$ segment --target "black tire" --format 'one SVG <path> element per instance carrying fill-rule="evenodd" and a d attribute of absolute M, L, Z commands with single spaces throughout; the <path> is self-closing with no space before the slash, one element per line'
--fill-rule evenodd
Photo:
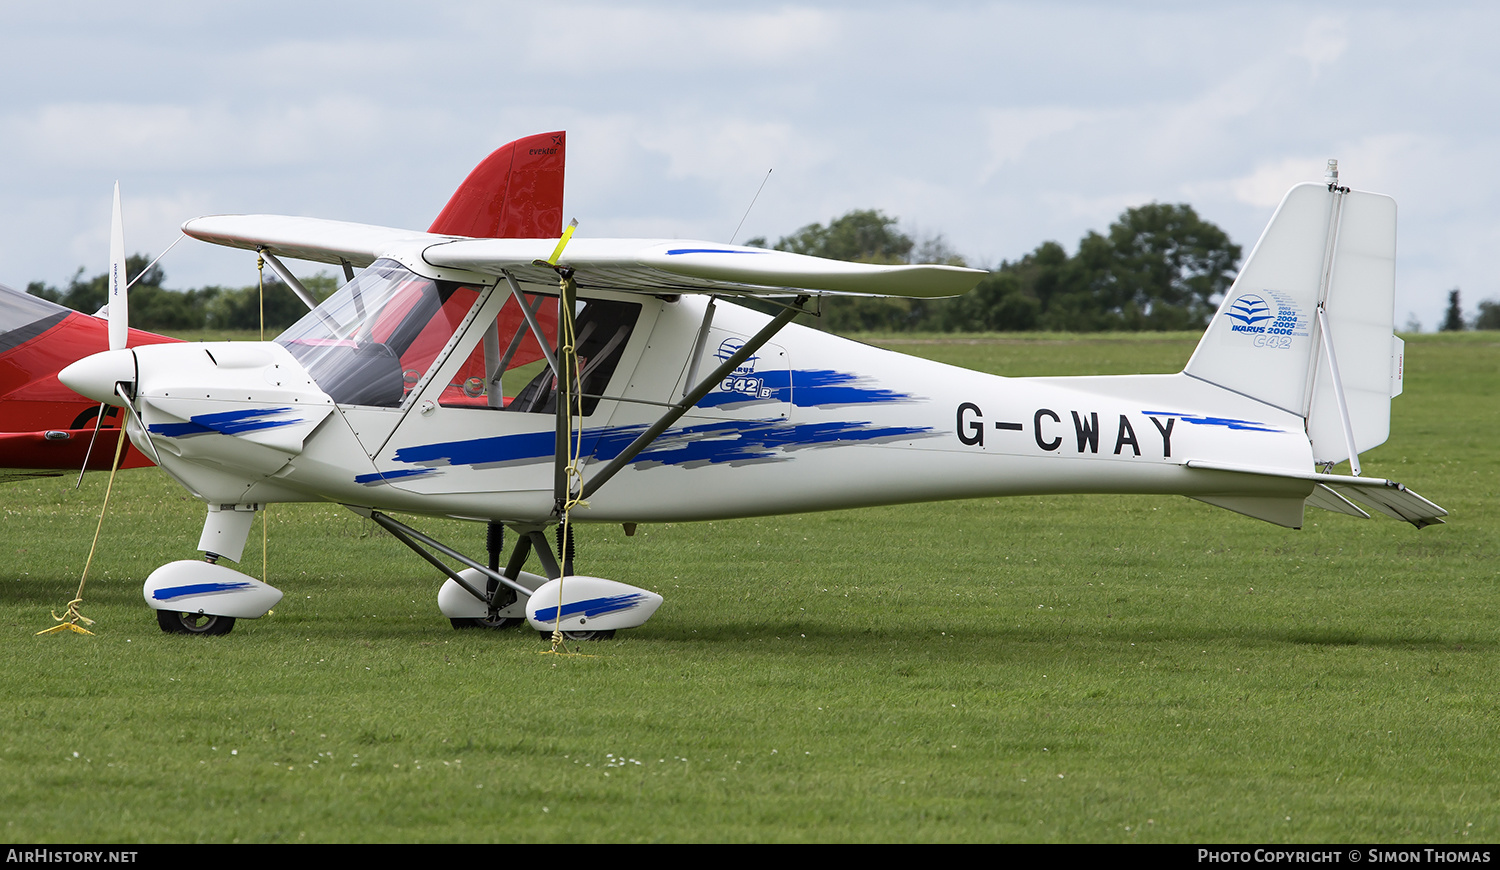
<path fill-rule="evenodd" d="M 615 630 L 581 630 L 577 631 L 563 631 L 564 640 L 581 641 L 600 641 L 612 639 L 615 634 Z M 551 642 L 552 632 L 543 631 L 538 633 L 542 640 Z"/>
<path fill-rule="evenodd" d="M 451 618 L 450 622 L 455 630 L 473 629 L 504 630 L 520 624 L 523 620 L 519 618 L 491 617 L 481 618 Z"/>
<path fill-rule="evenodd" d="M 188 613 L 166 610 L 156 610 L 159 627 L 166 633 L 209 636 L 220 636 L 229 634 L 232 630 L 236 620 L 232 617 Z"/>

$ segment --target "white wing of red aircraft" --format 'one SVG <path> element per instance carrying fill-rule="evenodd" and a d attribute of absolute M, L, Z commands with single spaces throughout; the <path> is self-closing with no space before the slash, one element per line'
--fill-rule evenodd
<path fill-rule="evenodd" d="M 1306 504 L 1365 518 L 1369 509 L 1425 527 L 1446 512 L 1395 482 L 1359 476 L 1358 454 L 1387 440 L 1391 397 L 1401 392 L 1402 344 L 1392 333 L 1396 207 L 1389 197 L 1340 188 L 1335 174 L 1328 183 L 1298 185 L 1284 199 L 1184 371 L 1173 375 L 1005 379 L 865 346 L 790 322 L 830 293 L 940 297 L 970 290 L 985 273 L 953 267 L 861 265 L 709 242 L 562 238 L 560 209 L 530 223 L 529 237 L 491 238 L 501 223 L 437 224 L 427 233 L 293 217 L 215 215 L 186 222 L 187 235 L 220 244 L 363 270 L 275 342 L 152 345 L 100 353 L 64 370 L 62 381 L 86 396 L 128 408 L 130 438 L 209 507 L 199 547 L 209 558 L 163 565 L 146 583 L 145 597 L 166 630 L 222 634 L 237 618 L 262 616 L 282 593 L 216 561 L 239 561 L 254 513 L 273 501 L 332 501 L 372 518 L 446 574 L 438 605 L 458 625 L 506 626 L 524 616 L 538 629 L 602 637 L 646 621 L 662 599 L 646 590 L 573 572 L 571 539 L 577 524 L 689 521 L 945 499 L 1049 493 L 1179 494 L 1288 527 L 1300 527 Z M 489 564 L 469 558 L 389 517 L 388 512 L 452 517 L 489 523 Z M 521 141 L 511 145 L 511 179 L 494 208 L 525 211 Z M 776 317 L 730 303 L 735 296 L 780 301 Z M 504 526 L 520 538 L 503 569 L 500 562 Z M 547 577 L 522 570 L 534 553 Z M 562 134 L 554 139 L 560 192 Z M 1349 459 L 1353 475 L 1327 473 Z M 557 526 L 557 557 L 544 531 Z"/>

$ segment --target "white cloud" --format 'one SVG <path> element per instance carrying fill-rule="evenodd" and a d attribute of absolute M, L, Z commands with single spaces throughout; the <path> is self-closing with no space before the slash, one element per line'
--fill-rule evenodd
<path fill-rule="evenodd" d="M 978 172 L 980 184 L 987 182 L 1003 167 L 1020 162 L 1034 147 L 1044 144 L 1057 135 L 1070 132 L 1088 122 L 1100 119 L 1100 113 L 1064 106 L 998 108 L 986 109 L 983 113 L 986 130 L 987 161 Z"/>
<path fill-rule="evenodd" d="M 1259 165 L 1248 175 L 1232 180 L 1229 186 L 1235 198 L 1240 202 L 1260 208 L 1274 208 L 1291 187 L 1299 183 L 1318 180 L 1326 166 L 1326 159 L 1303 156 L 1294 156 Z"/>
<path fill-rule="evenodd" d="M 1317 79 L 1322 69 L 1335 63 L 1343 56 L 1349 45 L 1346 19 L 1341 16 L 1317 15 L 1307 26 L 1303 33 L 1301 42 L 1292 49 L 1292 54 L 1308 62 L 1312 79 Z"/>
<path fill-rule="evenodd" d="M 566 3 L 517 8 L 480 4 L 453 11 L 456 18 L 477 32 L 534 34 L 529 38 L 504 40 L 502 49 L 513 52 L 516 60 L 527 65 L 546 64 L 555 76 L 572 78 L 593 73 L 619 74 L 626 71 L 663 70 L 685 73 L 700 69 L 721 70 L 725 67 L 763 68 L 822 49 L 837 36 L 834 16 L 825 10 L 803 6 L 786 6 L 769 11 L 748 11 L 710 6 L 638 4 L 631 6 Z M 692 89 L 692 83 L 684 80 L 685 89 Z"/>
<path fill-rule="evenodd" d="M 348 98 L 326 97 L 303 103 L 296 103 L 249 112 L 233 110 L 224 104 L 190 105 L 134 103 L 55 103 L 0 119 L 0 128 L 28 165 L 61 167 L 85 165 L 129 167 L 139 171 L 192 171 L 294 166 L 318 159 L 347 159 L 350 149 L 376 135 L 390 133 L 376 124 L 379 114 L 371 104 Z"/>

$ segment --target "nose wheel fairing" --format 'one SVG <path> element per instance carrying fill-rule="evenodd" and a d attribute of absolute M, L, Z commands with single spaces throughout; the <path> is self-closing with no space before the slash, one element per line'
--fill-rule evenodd
<path fill-rule="evenodd" d="M 263 616 L 282 599 L 283 594 L 279 589 L 226 566 L 199 560 L 180 560 L 166 564 L 153 571 L 144 584 L 143 595 L 148 606 L 171 617 L 158 617 L 163 629 L 177 633 L 208 634 L 227 633 L 236 618 L 254 619 Z M 230 621 L 222 630 L 212 630 L 208 617 L 222 617 Z"/>

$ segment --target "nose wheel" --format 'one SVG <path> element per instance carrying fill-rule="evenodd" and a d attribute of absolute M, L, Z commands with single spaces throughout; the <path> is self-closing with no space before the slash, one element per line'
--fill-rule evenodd
<path fill-rule="evenodd" d="M 233 628 L 236 620 L 231 617 L 163 610 L 156 610 L 159 627 L 166 633 L 209 636 L 228 635 Z"/>

